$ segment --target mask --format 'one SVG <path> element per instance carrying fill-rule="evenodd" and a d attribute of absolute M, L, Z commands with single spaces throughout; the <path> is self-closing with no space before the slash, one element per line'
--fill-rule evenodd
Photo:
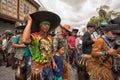
<path fill-rule="evenodd" d="M 67 35 L 65 31 L 62 31 L 62 35 L 65 39 Z"/>
<path fill-rule="evenodd" d="M 114 41 L 116 38 L 116 36 L 106 36 L 107 39 L 111 41 Z"/>

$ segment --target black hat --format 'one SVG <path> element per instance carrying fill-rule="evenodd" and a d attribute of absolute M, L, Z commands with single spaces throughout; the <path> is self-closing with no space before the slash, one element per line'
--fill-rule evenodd
<path fill-rule="evenodd" d="M 111 20 L 109 21 L 113 24 L 120 24 L 120 17 L 117 17 Z"/>
<path fill-rule="evenodd" d="M 118 24 L 114 24 L 114 29 L 111 31 L 114 33 L 120 34 L 120 25 Z"/>
<path fill-rule="evenodd" d="M 39 25 L 42 21 L 46 21 L 50 22 L 50 30 L 52 30 L 56 28 L 60 23 L 61 20 L 59 16 L 56 14 L 52 12 L 48 11 L 40 11 L 36 12 L 30 15 L 32 19 L 31 33 L 32 32 L 39 32 Z"/>
<path fill-rule="evenodd" d="M 19 26 L 14 27 L 18 30 L 24 30 L 25 26 L 26 25 L 22 25 L 20 26 Z"/>
<path fill-rule="evenodd" d="M 90 27 L 96 28 L 96 25 L 92 23 L 88 23 L 87 26 L 87 28 Z"/>
<path fill-rule="evenodd" d="M 77 33 L 78 31 L 78 29 L 73 29 L 73 31 Z"/>
<path fill-rule="evenodd" d="M 110 25 L 106 25 L 106 28 L 105 26 L 104 31 L 111 31 L 115 33 L 119 33 L 120 31 L 120 26 L 117 24 L 108 24 Z"/>

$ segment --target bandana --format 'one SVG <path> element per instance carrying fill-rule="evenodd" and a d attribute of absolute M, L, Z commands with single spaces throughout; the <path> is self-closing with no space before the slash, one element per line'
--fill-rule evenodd
<path fill-rule="evenodd" d="M 40 22 L 39 26 L 40 24 L 40 26 L 44 24 L 46 24 L 50 25 L 50 22 L 48 21 L 44 21 Z"/>

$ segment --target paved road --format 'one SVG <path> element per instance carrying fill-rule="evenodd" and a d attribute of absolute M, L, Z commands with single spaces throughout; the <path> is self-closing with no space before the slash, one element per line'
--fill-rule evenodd
<path fill-rule="evenodd" d="M 15 74 L 15 70 L 12 70 L 11 67 L 7 67 L 7 68 L 4 66 L 0 66 L 0 80 L 16 80 L 14 78 Z M 79 80 L 77 78 L 76 69 L 73 69 L 73 67 L 71 72 L 73 73 L 70 77 L 76 80 Z"/>
<path fill-rule="evenodd" d="M 12 67 L 7 67 L 7 68 L 4 66 L 0 66 L 0 80 L 15 80 L 14 77 L 15 71 L 10 68 Z"/>

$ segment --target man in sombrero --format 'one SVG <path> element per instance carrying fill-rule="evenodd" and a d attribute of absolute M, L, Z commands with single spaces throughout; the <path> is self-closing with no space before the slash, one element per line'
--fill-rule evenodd
<path fill-rule="evenodd" d="M 57 67 L 52 55 L 52 40 L 51 36 L 47 35 L 48 32 L 54 29 L 59 25 L 61 20 L 59 16 L 52 12 L 46 11 L 41 11 L 34 13 L 30 15 L 28 13 L 26 17 L 27 21 L 27 24 L 25 30 L 24 28 L 23 37 L 23 41 L 26 45 L 31 44 L 32 44 L 32 63 L 31 70 L 32 68 L 31 75 L 31 80 L 53 80 L 52 70 L 51 63 L 52 61 L 52 66 L 55 67 Z"/>

